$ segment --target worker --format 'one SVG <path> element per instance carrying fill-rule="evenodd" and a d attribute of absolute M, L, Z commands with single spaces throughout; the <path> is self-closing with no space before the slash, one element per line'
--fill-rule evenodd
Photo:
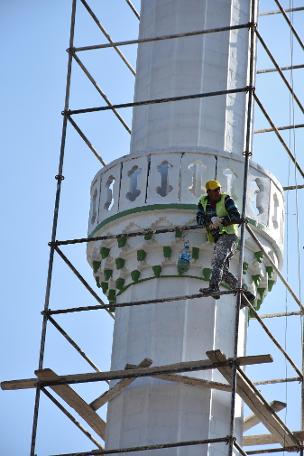
<path fill-rule="evenodd" d="M 229 270 L 229 261 L 237 250 L 238 242 L 238 226 L 246 221 L 241 217 L 239 212 L 232 198 L 227 194 L 221 191 L 221 185 L 219 181 L 215 180 L 209 180 L 206 184 L 207 195 L 202 195 L 199 200 L 196 218 L 198 225 L 204 226 L 207 231 L 208 241 L 215 243 L 212 262 L 212 272 L 208 288 L 203 288 L 199 290 L 206 296 L 213 296 L 215 300 L 220 298 L 220 291 L 219 286 L 222 280 L 232 289 L 236 289 L 238 285 L 238 280 Z M 247 299 L 251 302 L 255 301 L 255 296 L 247 289 L 244 293 Z M 246 304 L 246 300 L 242 299 L 242 307 Z"/>

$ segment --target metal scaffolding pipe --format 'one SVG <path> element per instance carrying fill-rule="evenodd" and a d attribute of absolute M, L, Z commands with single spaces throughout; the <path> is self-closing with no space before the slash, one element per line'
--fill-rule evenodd
<path fill-rule="evenodd" d="M 289 125 L 277 127 L 275 128 L 280 131 L 284 130 L 288 130 L 302 128 L 304 127 L 304 124 L 295 124 L 293 125 Z M 271 132 L 276 131 L 272 128 L 264 128 L 266 129 L 261 129 L 254 131 L 254 134 L 258 134 Z"/>
<path fill-rule="evenodd" d="M 133 12 L 135 16 L 136 16 L 139 21 L 140 19 L 140 15 L 133 4 L 130 0 L 125 0 L 127 4 L 128 4 L 130 8 Z"/>
<path fill-rule="evenodd" d="M 71 49 L 75 52 L 81 52 L 91 50 L 110 48 L 115 46 L 117 47 L 130 45 L 137 44 L 135 45 L 141 44 L 172 39 L 182 38 L 215 33 L 243 29 L 249 29 L 251 25 L 250 23 L 246 23 L 237 25 L 221 27 L 207 29 L 174 34 L 162 35 L 156 37 L 152 37 L 146 38 L 129 40 L 113 42 L 113 44 L 107 43 L 97 45 L 78 47 Z"/>
<path fill-rule="evenodd" d="M 265 16 L 275 15 L 278 14 L 282 14 L 281 10 L 271 10 L 273 11 L 269 11 L 261 12 L 259 15 L 260 17 Z M 297 7 L 284 9 L 285 13 L 294 12 L 300 12 L 304 11 L 304 6 L 302 7 Z"/>
<path fill-rule="evenodd" d="M 73 422 L 76 427 L 93 443 L 101 450 L 103 450 L 103 446 L 92 436 L 90 432 L 85 429 L 74 417 L 51 393 L 45 388 L 41 387 L 42 392 L 51 400 L 68 419 L 72 422 Z"/>
<path fill-rule="evenodd" d="M 282 6 L 279 0 L 274 0 L 278 7 L 280 11 L 287 23 L 302 49 L 303 51 L 304 49 L 304 44 L 298 33 L 294 27 L 288 16 Z"/>
<path fill-rule="evenodd" d="M 86 1 L 87 0 L 80 0 L 100 30 L 106 38 L 111 46 L 112 47 L 113 47 L 119 56 L 129 69 L 135 77 L 136 73 L 135 70 L 124 55 L 120 50 L 115 44 L 108 33 L 102 25 L 97 17 Z"/>
<path fill-rule="evenodd" d="M 224 95 L 246 92 L 251 88 L 248 87 L 244 87 L 240 88 L 232 89 L 225 90 L 200 93 L 171 97 L 155 99 L 151 99 L 140 101 L 127 103 L 117 104 L 110 106 L 103 106 L 88 108 L 73 110 L 65 110 L 61 113 L 65 116 L 68 116 L 76 114 L 80 114 L 92 112 L 96 112 L 117 109 L 131 108 L 139 106 L 158 104 L 171 102 L 188 100 L 195 99 L 205 98 Z"/>
<path fill-rule="evenodd" d="M 157 444 L 123 448 L 107 450 L 99 451 L 101 450 L 94 450 L 87 452 L 67 453 L 63 454 L 53 455 L 51 456 L 90 456 L 112 454 L 116 454 L 134 452 L 138 452 L 164 449 L 190 446 L 211 444 L 222 443 L 228 443 L 230 439 L 230 435 L 222 438 L 207 439 L 199 440 L 184 441 L 169 443 Z"/>
<path fill-rule="evenodd" d="M 273 122 L 270 117 L 260 100 L 255 93 L 254 96 L 256 102 L 266 118 L 270 124 L 273 130 L 281 143 L 288 154 L 290 158 L 300 173 L 303 178 L 304 176 L 304 172 L 302 168 L 298 162 L 290 149 L 280 134 L 278 130 Z"/>
<path fill-rule="evenodd" d="M 303 313 L 304 309 L 303 305 L 298 297 L 293 290 L 276 265 L 272 259 L 268 254 L 263 246 L 252 230 L 247 224 L 246 226 L 247 230 L 255 242 L 259 247 L 278 275 L 283 283 L 294 299 L 300 308 Z"/>
<path fill-rule="evenodd" d="M 287 79 L 284 75 L 274 57 L 259 32 L 256 29 L 256 34 L 265 51 L 270 59 L 274 65 L 277 71 L 281 77 L 286 86 L 294 99 L 302 112 L 304 115 L 304 108 L 301 102 L 295 93 L 292 87 Z"/>
<path fill-rule="evenodd" d="M 298 65 L 293 65 L 281 67 L 280 68 L 281 71 L 288 71 L 293 70 L 304 69 L 304 64 L 300 64 Z M 275 72 L 279 71 L 275 68 L 270 68 L 266 69 L 263 69 L 257 70 L 257 74 L 262 74 Z"/>
<path fill-rule="evenodd" d="M 97 83 L 83 63 L 75 53 L 72 53 L 73 57 L 76 61 L 82 70 L 88 78 L 98 92 L 121 123 L 128 132 L 130 134 L 131 134 L 131 130 L 125 121 L 122 117 L 113 106 L 112 102 L 111 102 L 107 96 L 102 90 Z"/>
<path fill-rule="evenodd" d="M 54 208 L 52 226 L 51 241 L 54 242 L 56 237 L 58 222 L 59 210 L 61 191 L 61 186 L 63 178 L 63 168 L 65 149 L 68 117 L 63 118 L 59 160 L 58 165 L 57 184 Z M 40 402 L 40 388 L 36 387 L 33 417 L 31 443 L 30 456 L 35 456 L 36 437 Z M 54 252 L 55 248 L 51 245 L 50 249 L 46 287 L 44 305 L 44 311 L 48 311 L 50 300 L 50 296 L 53 270 Z M 48 317 L 44 314 L 42 324 L 38 368 L 43 369 L 47 325 Z M 66 84 L 65 99 L 64 109 L 67 110 L 69 107 L 71 81 L 72 69 L 72 56 L 69 54 L 68 58 Z M 73 48 L 74 41 L 76 10 L 76 0 L 72 0 L 72 6 L 70 24 L 69 46 Z"/>

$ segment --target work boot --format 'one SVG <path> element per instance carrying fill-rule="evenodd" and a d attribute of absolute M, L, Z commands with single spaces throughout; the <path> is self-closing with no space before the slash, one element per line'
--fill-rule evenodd
<path fill-rule="evenodd" d="M 253 303 L 256 298 L 254 294 L 247 290 L 243 292 L 245 293 L 244 294 L 247 299 L 250 303 Z M 247 303 L 246 298 L 245 300 L 242 294 L 241 305 L 241 309 L 247 306 Z"/>
<path fill-rule="evenodd" d="M 219 287 L 214 287 L 210 286 L 207 288 L 200 288 L 199 291 L 205 296 L 211 296 L 215 299 L 217 300 L 220 299 L 220 292 Z"/>

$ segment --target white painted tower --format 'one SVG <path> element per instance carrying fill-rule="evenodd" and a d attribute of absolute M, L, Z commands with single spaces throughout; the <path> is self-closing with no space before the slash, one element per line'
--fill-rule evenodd
<path fill-rule="evenodd" d="M 89 235 L 102 235 L 194 224 L 197 202 L 207 180 L 216 177 L 241 207 L 246 116 L 246 96 L 245 92 L 138 107 L 134 109 L 130 154 L 112 162 L 96 175 L 92 183 Z M 207 350 L 220 349 L 228 356 L 233 356 L 235 297 L 226 294 L 218 302 L 210 298 L 116 309 L 111 369 L 122 369 L 128 363 L 136 364 L 148 357 L 157 365 L 203 359 Z M 223 437 L 229 434 L 230 393 L 209 389 L 203 390 L 194 387 L 153 378 L 138 378 L 109 404 L 107 422 L 107 449 L 176 441 Z M 212 245 L 208 244 L 203 229 L 184 233 L 184 238 L 190 241 L 192 256 L 191 268 L 181 276 L 177 271 L 177 262 L 184 241 L 182 232 L 88 243 L 88 259 L 93 268 L 97 283 L 112 301 L 122 302 L 195 293 L 209 282 Z M 135 100 L 156 99 L 246 87 L 248 60 L 248 28 L 239 30 L 168 40 L 140 45 L 138 49 Z M 141 0 L 140 38 L 193 31 L 246 23 L 250 22 L 250 0 Z M 281 263 L 283 239 L 283 203 L 282 188 L 276 179 L 258 165 L 251 163 L 249 176 L 247 216 L 251 218 L 264 246 L 277 264 Z M 247 238 L 244 265 L 244 281 L 258 296 L 257 307 L 275 282 L 274 272 L 254 245 Z M 176 455 L 196 456 L 204 454 L 227 454 L 227 445 L 197 446 L 154 451 L 153 455 L 167 456 Z M 241 310 L 238 355 L 245 353 L 247 311 Z M 192 377 L 225 381 L 215 370 L 192 373 Z M 236 433 L 242 437 L 242 406 L 238 397 L 236 407 Z M 239 255 L 235 255 L 230 268 L 236 274 Z"/>

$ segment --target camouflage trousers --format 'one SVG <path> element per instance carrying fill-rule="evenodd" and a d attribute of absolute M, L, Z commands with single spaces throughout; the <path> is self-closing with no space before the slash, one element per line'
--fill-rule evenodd
<path fill-rule="evenodd" d="M 237 287 L 238 281 L 236 277 L 229 271 L 229 262 L 232 257 L 235 253 L 237 248 L 238 242 L 238 237 L 233 234 L 225 234 L 220 236 L 214 247 L 213 258 L 211 263 L 212 271 L 210 282 L 210 287 L 217 288 L 220 284 L 222 280 L 226 282 L 229 287 L 233 289 Z"/>

